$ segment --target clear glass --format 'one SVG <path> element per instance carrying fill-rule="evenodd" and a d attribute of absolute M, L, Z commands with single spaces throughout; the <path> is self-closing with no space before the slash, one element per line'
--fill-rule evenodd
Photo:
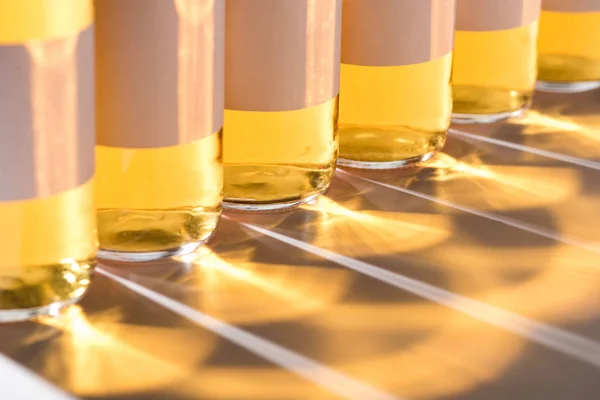
<path fill-rule="evenodd" d="M 162 130 L 157 134 L 169 139 L 157 144 L 141 140 L 145 133 L 135 129 L 136 125 L 123 124 L 128 130 L 118 133 L 136 142 L 129 147 L 119 141 L 99 144 L 96 149 L 97 165 L 97 197 L 100 258 L 121 261 L 150 261 L 193 252 L 210 238 L 220 217 L 222 196 L 222 124 L 213 132 L 205 132 L 207 125 L 213 126 L 223 112 L 223 105 L 215 99 L 221 95 L 222 87 L 217 79 L 222 75 L 219 57 L 223 31 L 221 3 L 182 0 L 157 2 L 145 14 L 140 10 L 146 3 L 142 1 L 126 3 L 97 3 L 97 38 L 97 56 L 100 61 L 97 76 L 99 106 L 105 106 L 110 92 L 102 89 L 114 87 L 121 77 L 128 77 L 129 71 L 120 76 L 120 66 L 129 63 L 130 52 L 111 53 L 111 62 L 101 62 L 109 57 L 112 31 L 121 32 L 121 46 L 139 50 L 138 59 L 168 58 L 164 80 L 160 70 L 154 69 L 144 75 L 144 84 L 127 87 L 131 95 L 130 114 L 144 116 L 163 109 L 147 109 L 162 103 L 165 117 L 160 121 Z M 154 31 L 164 36 L 159 47 L 138 42 Z M 136 16 L 139 10 L 141 19 L 114 26 L 110 19 L 116 15 Z M 120 121 L 117 111 L 102 110 L 102 118 Z M 99 136 L 103 136 L 112 124 L 99 124 Z M 162 11 L 173 13 L 165 16 L 164 24 L 157 24 Z M 144 96 L 156 96 L 149 103 L 142 100 Z M 208 9 L 199 7 L 206 2 Z"/>
<path fill-rule="evenodd" d="M 600 87 L 600 12 L 582 12 L 576 13 L 547 11 L 543 11 L 540 20 L 540 29 L 538 45 L 538 88 L 543 90 L 561 92 L 579 92 L 594 89 Z"/>
<path fill-rule="evenodd" d="M 538 21 L 525 26 L 511 29 L 494 31 L 456 31 L 453 70 L 453 123 L 490 123 L 518 115 L 530 106 L 535 87 L 537 71 L 536 55 L 538 28 Z"/>
<path fill-rule="evenodd" d="M 1 194 L 19 192 L 23 187 L 34 186 L 36 195 L 0 201 L 0 322 L 12 322 L 56 313 L 63 307 L 77 301 L 87 291 L 95 263 L 97 248 L 94 188 L 91 166 L 82 179 L 80 164 L 93 164 L 93 131 L 88 117 L 93 114 L 93 91 L 79 90 L 81 84 L 87 88 L 93 85 L 92 69 L 81 70 L 80 58 L 93 54 L 91 37 L 88 30 L 92 22 L 91 0 L 64 1 L 60 4 L 44 0 L 32 0 L 27 7 L 18 2 L 0 2 L 0 49 L 25 55 L 22 73 L 9 71 L 9 77 L 0 75 L 0 105 L 16 108 L 24 118 L 0 122 L 0 141 L 5 152 L 17 152 L 19 159 L 0 157 Z M 78 147 L 78 141 L 86 135 L 89 146 Z M 32 140 L 24 145 L 24 138 L 30 135 Z M 85 40 L 80 40 L 83 31 L 88 32 Z M 55 189 L 57 182 L 66 189 Z M 5 180 L 9 174 L 19 178 Z"/>
<path fill-rule="evenodd" d="M 337 128 L 338 112 L 338 97 L 323 104 L 299 110 L 274 112 L 262 112 L 225 110 L 225 124 L 227 131 L 224 141 L 224 183 L 225 205 L 230 208 L 253 210 L 254 209 L 276 209 L 292 207 L 311 200 L 326 190 L 334 174 L 338 148 Z"/>
<path fill-rule="evenodd" d="M 452 53 L 438 59 L 427 62 L 402 66 L 364 66 L 341 64 L 341 79 L 340 124 L 339 130 L 340 144 L 340 156 L 338 164 L 351 167 L 376 169 L 401 167 L 426 160 L 442 148 L 445 142 L 452 112 L 451 77 Z"/>
<path fill-rule="evenodd" d="M 131 149 L 97 146 L 97 177 L 98 189 L 97 194 L 99 237 L 101 250 L 101 257 L 125 261 L 147 261 L 192 252 L 208 239 L 214 231 L 220 216 L 222 193 L 222 178 L 221 151 L 222 131 L 188 144 L 156 149 Z"/>
<path fill-rule="evenodd" d="M 97 247 L 95 211 L 93 197 L 95 184 L 91 181 L 82 186 L 47 198 L 9 202 L 0 202 L 0 238 L 0 322 L 21 320 L 44 314 L 53 314 L 64 306 L 77 301 L 87 290 L 94 265 Z M 0 168 L 5 169 L 0 160 Z"/>

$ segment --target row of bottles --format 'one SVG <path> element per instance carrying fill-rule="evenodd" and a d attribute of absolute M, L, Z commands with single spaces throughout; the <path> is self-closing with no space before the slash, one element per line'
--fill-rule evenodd
<path fill-rule="evenodd" d="M 600 86 L 600 0 L 299 0 L 28 0 L 27 6 L 13 0 L 0 0 L 0 271 L 0 320 L 16 320 L 52 312 L 80 297 L 89 285 L 99 243 L 101 258 L 123 261 L 145 261 L 189 253 L 207 240 L 216 228 L 222 206 L 240 210 L 277 210 L 307 202 L 327 190 L 337 164 L 361 168 L 396 168 L 424 161 L 443 147 L 451 120 L 460 123 L 490 122 L 516 115 L 531 104 L 539 64 L 539 87 L 546 90 L 581 91 Z"/>

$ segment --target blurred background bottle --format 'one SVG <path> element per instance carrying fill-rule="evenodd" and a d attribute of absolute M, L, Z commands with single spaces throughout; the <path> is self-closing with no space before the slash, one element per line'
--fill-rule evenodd
<path fill-rule="evenodd" d="M 443 147 L 450 122 L 452 103 L 450 80 L 451 76 L 455 0 L 343 0 L 343 17 L 340 116 L 340 155 L 339 164 L 359 168 L 394 168 L 425 160 Z"/>
<path fill-rule="evenodd" d="M 542 12 L 540 20 L 540 29 L 538 45 L 538 88 L 543 90 L 561 92 L 579 92 L 594 89 L 600 87 L 600 0 L 542 0 Z"/>
<path fill-rule="evenodd" d="M 541 0 L 457 0 L 456 30 L 453 71 L 453 94 L 454 100 L 453 123 L 490 123 L 518 115 L 530 105 L 535 85 L 537 72 L 536 49 Z"/>
<path fill-rule="evenodd" d="M 224 0 L 96 0 L 97 31 L 96 35 L 98 104 L 98 142 L 97 151 L 98 183 L 97 200 L 100 245 L 102 258 L 130 261 L 146 261 L 191 252 L 208 239 L 215 229 L 220 214 L 222 194 L 222 129 L 224 105 Z"/>
<path fill-rule="evenodd" d="M 0 0 L 0 238 L 0 321 L 16 321 L 42 314 L 52 314 L 81 297 L 88 287 L 97 249 L 94 197 L 94 139 L 93 12 L 91 0 L 64 0 L 60 2 L 45 0 L 28 0 L 26 4 L 12 0 Z"/>
<path fill-rule="evenodd" d="M 227 0 L 226 13 L 226 102 L 224 148 L 224 187 L 225 207 L 252 210 L 273 210 L 295 206 L 316 197 L 328 187 L 333 176 L 338 150 L 337 132 L 341 19 L 341 0 Z"/>

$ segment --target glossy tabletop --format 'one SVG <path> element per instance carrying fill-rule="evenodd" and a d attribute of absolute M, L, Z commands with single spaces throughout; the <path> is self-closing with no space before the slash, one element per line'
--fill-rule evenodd
<path fill-rule="evenodd" d="M 254 215 L 226 213 L 212 242 L 194 255 L 161 263 L 126 265 L 101 263 L 90 291 L 80 305 L 70 307 L 61 316 L 25 323 L 0 325 L 0 400 L 107 399 L 161 400 L 166 399 L 288 400 L 329 399 L 592 400 L 600 397 L 600 91 L 570 95 L 538 93 L 533 109 L 520 119 L 488 126 L 453 126 L 444 152 L 416 171 L 364 171 L 340 169 L 329 191 L 317 202 L 289 212 Z"/>

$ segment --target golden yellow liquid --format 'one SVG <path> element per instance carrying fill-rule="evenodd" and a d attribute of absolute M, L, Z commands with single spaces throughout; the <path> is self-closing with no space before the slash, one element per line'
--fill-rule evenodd
<path fill-rule="evenodd" d="M 194 246 L 207 240 L 213 232 L 220 216 L 222 195 L 222 131 L 188 144 L 160 148 L 132 149 L 97 146 L 97 191 L 98 223 L 100 247 L 104 252 L 129 253 L 133 259 L 137 253 L 141 257 L 154 253 L 159 257 L 170 254 L 175 254 L 183 247 Z"/>
<path fill-rule="evenodd" d="M 341 64 L 341 90 L 339 131 L 340 143 L 340 157 L 342 164 L 357 165 L 369 163 L 382 164 L 416 161 L 439 150 L 443 147 L 450 122 L 452 107 L 451 83 L 452 55 L 448 55 L 429 62 L 403 66 L 361 66 Z"/>
<path fill-rule="evenodd" d="M 96 217 L 94 198 L 94 179 L 90 180 L 83 185 L 51 196 L 33 199 L 0 202 L 0 321 L 13 321 L 51 312 L 50 305 L 58 306 L 76 300 L 84 294 L 90 282 L 97 250 Z M 48 83 L 60 78 L 68 86 L 76 82 L 73 68 L 75 53 L 69 53 L 68 57 L 46 40 L 75 37 L 92 23 L 93 13 L 91 0 L 64 0 L 59 2 L 47 0 L 29 0 L 26 5 L 20 1 L 0 0 L 0 45 L 19 45 L 30 46 L 31 54 L 37 55 L 31 79 L 32 107 L 34 122 L 40 134 L 52 135 L 63 126 L 71 127 L 77 116 L 67 105 L 72 98 L 71 87 L 65 88 L 65 92 L 57 93 Z M 48 107 L 50 98 L 58 101 L 63 107 Z M 5 174 L 10 168 L 0 160 L 0 168 Z M 0 135 L 11 135 L 10 128 L 5 131 L 0 130 Z M 64 114 L 56 115 L 57 109 Z M 37 144 L 43 155 L 44 149 Z"/>
<path fill-rule="evenodd" d="M 83 294 L 89 284 L 97 247 L 93 180 L 77 188 L 46 198 L 20 201 L 0 202 L 0 299 L 0 321 L 2 310 L 32 308 L 46 306 L 56 302 L 75 300 Z"/>
<path fill-rule="evenodd" d="M 538 47 L 539 79 L 543 81 L 558 82 L 569 82 L 600 81 L 600 12 L 574 13 L 543 11 L 541 15 Z"/>
<path fill-rule="evenodd" d="M 456 31 L 452 83 L 453 81 L 454 114 L 495 114 L 516 112 L 530 105 L 535 85 L 537 72 L 536 59 L 536 45 L 538 29 L 538 22 L 529 25 L 512 29 L 486 32 Z"/>
<path fill-rule="evenodd" d="M 224 161 L 224 200 L 231 203 L 262 205 L 269 209 L 269 205 L 298 202 L 324 191 L 329 185 L 334 173 L 338 149 L 337 131 L 338 97 L 326 103 L 300 110 L 277 112 L 262 112 L 225 110 Z"/>

